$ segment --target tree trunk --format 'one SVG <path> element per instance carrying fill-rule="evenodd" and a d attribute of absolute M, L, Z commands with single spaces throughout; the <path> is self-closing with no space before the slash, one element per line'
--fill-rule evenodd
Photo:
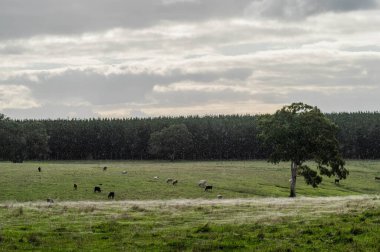
<path fill-rule="evenodd" d="M 290 197 L 296 197 L 295 187 L 296 185 L 297 170 L 298 166 L 296 163 L 297 162 L 292 161 L 291 164 L 291 180 L 290 193 Z"/>

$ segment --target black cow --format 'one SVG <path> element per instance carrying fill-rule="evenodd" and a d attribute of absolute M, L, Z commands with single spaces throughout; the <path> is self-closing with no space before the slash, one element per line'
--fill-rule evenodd
<path fill-rule="evenodd" d="M 94 193 L 99 192 L 100 193 L 101 192 L 101 188 L 97 186 L 95 186 L 94 189 Z"/>
<path fill-rule="evenodd" d="M 106 171 L 107 170 L 107 166 L 105 166 L 104 168 L 103 166 L 103 171 Z"/>
<path fill-rule="evenodd" d="M 114 192 L 110 192 L 108 195 L 108 199 L 114 199 L 115 195 L 115 193 Z"/>
<path fill-rule="evenodd" d="M 41 172 L 41 167 L 38 167 L 38 171 Z"/>
<path fill-rule="evenodd" d="M 340 179 L 339 181 L 339 179 L 335 179 L 334 183 L 337 184 L 339 184 Z"/>
<path fill-rule="evenodd" d="M 74 190 L 77 190 L 77 184 L 74 184 Z"/>
<path fill-rule="evenodd" d="M 207 185 L 206 184 L 205 189 L 204 191 L 208 191 L 213 189 L 213 186 L 211 185 Z"/>

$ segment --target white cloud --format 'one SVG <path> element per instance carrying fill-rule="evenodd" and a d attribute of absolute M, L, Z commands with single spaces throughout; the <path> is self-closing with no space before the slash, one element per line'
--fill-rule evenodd
<path fill-rule="evenodd" d="M 276 0 L 257 0 L 252 2 L 246 10 L 246 14 L 249 15 L 259 16 L 267 18 L 276 18 L 283 19 L 296 20 L 310 16 L 322 13 L 331 12 L 346 12 L 359 10 L 364 9 L 370 9 L 374 8 L 378 6 L 377 0 L 363 0 L 359 1 L 355 0 L 317 0 L 319 1 L 311 0 L 284 0 L 280 1 Z"/>
<path fill-rule="evenodd" d="M 210 93 L 222 92 L 226 91 L 233 92 L 251 92 L 250 90 L 241 86 L 235 85 L 231 83 L 223 83 L 221 84 L 213 82 L 214 83 L 185 82 L 181 82 L 179 83 L 173 83 L 166 86 L 162 85 L 155 85 L 153 88 L 153 92 L 161 93 L 178 92 L 187 92 L 192 91 Z"/>
<path fill-rule="evenodd" d="M 96 112 L 100 117 L 131 117 L 142 116 L 147 117 L 170 116 L 204 115 L 236 114 L 249 114 L 270 113 L 280 108 L 285 104 L 279 103 L 275 104 L 252 101 L 236 102 L 227 102 L 223 102 L 211 103 L 199 105 L 183 106 L 179 107 L 150 105 L 137 105 L 138 109 L 132 106 L 127 107 L 123 106 L 115 106 L 97 109 Z"/>
<path fill-rule="evenodd" d="M 40 105 L 36 100 L 31 97 L 31 93 L 30 89 L 24 86 L 20 85 L 0 85 L 0 110 L 9 109 L 17 109 L 32 108 L 39 107 Z"/>

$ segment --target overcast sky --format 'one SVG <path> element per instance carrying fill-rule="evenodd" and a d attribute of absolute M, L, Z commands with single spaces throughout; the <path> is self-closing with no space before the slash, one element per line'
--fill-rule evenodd
<path fill-rule="evenodd" d="M 286 104 L 300 101 L 320 107 L 324 112 L 355 111 L 371 111 L 380 110 L 380 0 L 137 0 L 0 0 L 0 112 L 12 118 L 44 118 L 139 117 L 169 115 L 250 114 L 273 112 Z"/>

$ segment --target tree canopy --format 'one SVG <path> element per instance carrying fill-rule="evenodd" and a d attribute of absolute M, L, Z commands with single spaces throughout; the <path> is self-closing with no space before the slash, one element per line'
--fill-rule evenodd
<path fill-rule="evenodd" d="M 301 103 L 295 103 L 284 107 L 272 115 L 266 115 L 261 118 L 259 126 L 261 130 L 260 135 L 264 143 L 269 148 L 269 162 L 278 163 L 282 161 L 291 161 L 291 188 L 290 197 L 296 197 L 295 188 L 297 174 L 303 176 L 307 184 L 317 187 L 322 181 L 321 175 L 336 176 L 340 179 L 345 179 L 348 174 L 348 170 L 344 166 L 345 163 L 340 153 L 339 144 L 337 139 L 338 127 L 332 122 L 316 107 Z M 305 162 L 310 160 L 314 161 L 317 165 L 318 172 L 310 168 Z"/>
<path fill-rule="evenodd" d="M 7 118 L 0 114 L 0 160 L 14 160 L 18 158 L 11 158 L 14 154 L 22 152 L 22 157 L 29 160 L 47 159 L 54 160 L 82 160 L 93 159 L 126 160 L 168 158 L 150 152 L 149 143 L 152 135 L 172 125 L 185 125 L 192 136 L 192 150 L 175 157 L 188 160 L 226 160 L 265 159 L 269 157 L 270 149 L 262 144 L 263 139 L 259 137 L 260 131 L 258 123 L 266 115 L 234 115 L 171 117 L 143 118 L 127 118 L 109 119 L 105 118 L 40 120 L 16 120 Z M 343 157 L 348 159 L 380 159 L 380 112 L 356 112 L 354 113 L 340 113 L 324 114 L 339 127 L 337 138 L 340 144 L 340 149 Z"/>
<path fill-rule="evenodd" d="M 11 120 L 0 113 L 0 160 L 9 160 L 13 162 L 22 162 L 26 159 L 43 159 L 47 157 L 49 149 L 48 144 L 48 136 L 44 125 L 38 122 L 33 122 L 29 121 L 21 122 Z"/>
<path fill-rule="evenodd" d="M 192 149 L 192 136 L 185 124 L 179 124 L 177 125 L 172 125 L 157 132 L 152 133 L 149 141 L 150 153 L 159 157 L 164 158 L 168 158 L 174 160 L 180 158 L 182 159 L 186 152 Z"/>

